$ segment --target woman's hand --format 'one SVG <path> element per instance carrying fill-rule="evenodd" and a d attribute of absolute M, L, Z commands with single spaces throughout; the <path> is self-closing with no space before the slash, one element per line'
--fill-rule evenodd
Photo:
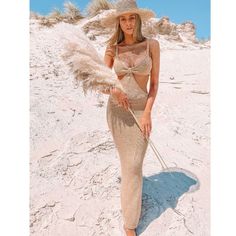
<path fill-rule="evenodd" d="M 128 100 L 128 96 L 123 92 L 119 89 L 116 88 L 111 90 L 111 94 L 115 96 L 117 100 L 119 105 L 124 107 L 127 111 L 129 106 L 130 108 L 130 104 Z"/>
<path fill-rule="evenodd" d="M 143 137 L 149 138 L 152 128 L 151 113 L 152 112 L 144 112 L 141 118 L 141 122 L 140 123 L 143 135 L 145 136 Z"/>

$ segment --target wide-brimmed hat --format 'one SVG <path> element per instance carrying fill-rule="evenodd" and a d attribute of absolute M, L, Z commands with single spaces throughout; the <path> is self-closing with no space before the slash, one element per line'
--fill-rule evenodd
<path fill-rule="evenodd" d="M 151 10 L 143 8 L 138 8 L 135 0 L 119 0 L 116 4 L 116 8 L 114 12 L 107 15 L 106 17 L 101 20 L 101 25 L 105 27 L 111 27 L 111 28 L 115 26 L 117 18 L 118 17 L 123 14 L 128 13 L 134 13 L 139 14 L 140 17 L 143 22 L 153 17 L 155 17 L 155 13 Z"/>

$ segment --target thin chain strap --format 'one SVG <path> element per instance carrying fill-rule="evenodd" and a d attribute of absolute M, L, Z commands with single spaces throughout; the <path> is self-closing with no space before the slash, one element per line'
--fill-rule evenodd
<path fill-rule="evenodd" d="M 118 54 L 118 45 L 115 45 L 116 51 L 115 55 L 117 58 Z"/>
<path fill-rule="evenodd" d="M 149 39 L 147 39 L 147 56 L 149 56 Z"/>

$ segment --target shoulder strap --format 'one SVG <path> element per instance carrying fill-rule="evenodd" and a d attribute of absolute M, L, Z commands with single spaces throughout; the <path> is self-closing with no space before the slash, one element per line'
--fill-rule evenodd
<path fill-rule="evenodd" d="M 147 55 L 149 55 L 149 39 L 147 39 Z"/>
<path fill-rule="evenodd" d="M 115 53 L 115 56 L 118 56 L 118 45 L 116 43 L 115 47 L 116 51 Z"/>

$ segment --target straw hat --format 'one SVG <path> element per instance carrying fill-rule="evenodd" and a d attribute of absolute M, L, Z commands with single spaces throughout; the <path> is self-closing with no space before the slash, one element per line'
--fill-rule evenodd
<path fill-rule="evenodd" d="M 146 21 L 151 18 L 154 17 L 155 17 L 155 13 L 152 11 L 148 9 L 140 8 L 138 8 L 135 0 L 119 0 L 116 5 L 116 9 L 115 12 L 111 13 L 101 20 L 101 25 L 105 27 L 108 27 L 112 28 L 115 26 L 116 22 L 116 18 L 123 14 L 128 13 L 136 13 L 140 15 L 142 21 Z"/>

